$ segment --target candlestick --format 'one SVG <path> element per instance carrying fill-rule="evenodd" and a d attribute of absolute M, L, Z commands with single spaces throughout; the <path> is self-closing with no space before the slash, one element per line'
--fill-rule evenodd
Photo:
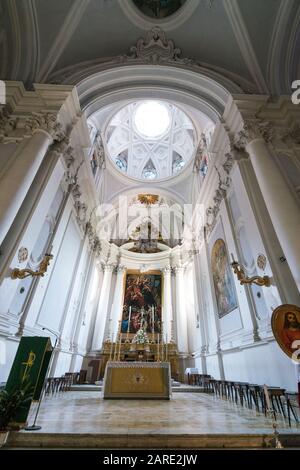
<path fill-rule="evenodd" d="M 157 343 L 157 362 L 159 362 L 160 356 L 160 348 L 159 350 L 160 346 L 160 341 L 159 334 L 158 332 Z"/>
<path fill-rule="evenodd" d="M 118 357 L 118 361 L 120 361 L 121 347 L 122 340 L 121 333 L 120 331 L 119 340 L 119 346 Z"/>
<path fill-rule="evenodd" d="M 111 343 L 110 352 L 109 361 L 112 361 L 113 347 L 113 339 L 111 335 Z"/>
<path fill-rule="evenodd" d="M 118 360 L 118 355 L 120 355 L 120 350 L 118 353 L 118 347 L 120 343 L 121 339 L 121 325 L 122 321 L 120 320 L 119 319 L 119 324 L 115 347 L 114 358 L 115 361 Z"/>

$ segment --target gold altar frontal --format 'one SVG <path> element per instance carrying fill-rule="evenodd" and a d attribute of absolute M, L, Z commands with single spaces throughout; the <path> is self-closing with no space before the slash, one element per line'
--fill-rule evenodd
<path fill-rule="evenodd" d="M 104 399 L 117 399 L 121 398 L 134 399 L 170 399 L 171 389 L 170 362 L 157 362 L 153 363 L 143 362 L 108 362 L 106 366 L 104 381 Z"/>

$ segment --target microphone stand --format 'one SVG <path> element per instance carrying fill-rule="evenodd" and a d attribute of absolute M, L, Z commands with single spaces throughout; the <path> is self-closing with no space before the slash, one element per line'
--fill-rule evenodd
<path fill-rule="evenodd" d="M 43 326 L 42 330 L 46 330 L 48 331 L 56 337 L 55 341 L 50 360 L 48 365 L 40 395 L 36 412 L 33 424 L 30 426 L 26 426 L 23 430 L 30 431 L 34 431 L 42 429 L 42 427 L 35 424 L 38 416 L 46 385 L 48 376 L 49 373 L 53 362 L 53 357 L 52 355 L 54 352 L 59 338 L 57 334 L 53 331 Z"/>

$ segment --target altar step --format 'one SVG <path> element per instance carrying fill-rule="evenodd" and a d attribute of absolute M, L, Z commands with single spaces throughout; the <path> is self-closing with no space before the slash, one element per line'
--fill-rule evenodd
<path fill-rule="evenodd" d="M 183 384 L 182 384 L 178 386 L 172 386 L 172 391 L 173 393 L 182 392 L 203 393 L 210 393 L 210 392 L 201 387 L 195 386 L 191 386 Z M 70 391 L 102 391 L 102 385 L 86 384 L 82 384 L 84 385 L 74 385 L 70 387 Z"/>
<path fill-rule="evenodd" d="M 5 448 L 10 449 L 34 449 L 41 448 L 45 449 L 50 448 L 60 449 L 64 448 L 73 449 L 225 449 L 257 449 L 270 448 L 274 447 L 274 436 L 270 434 L 163 434 L 80 434 L 46 433 L 22 432 L 10 432 Z M 300 434 L 280 434 L 280 440 L 284 448 L 300 448 Z"/>

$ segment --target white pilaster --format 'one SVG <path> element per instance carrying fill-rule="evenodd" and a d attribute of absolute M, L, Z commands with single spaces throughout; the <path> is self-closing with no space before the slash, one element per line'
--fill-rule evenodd
<path fill-rule="evenodd" d="M 170 342 L 172 338 L 172 331 L 173 317 L 172 302 L 171 279 L 171 275 L 172 271 L 170 266 L 167 266 L 162 270 L 163 274 L 163 314 L 162 318 L 164 326 L 164 342 Z"/>
<path fill-rule="evenodd" d="M 188 342 L 187 325 L 186 308 L 185 303 L 184 280 L 184 267 L 180 266 L 176 266 L 174 269 L 175 273 L 176 291 L 176 301 L 177 337 L 178 349 L 179 353 L 188 353 Z"/>
<path fill-rule="evenodd" d="M 116 341 L 118 332 L 118 325 L 121 318 L 122 306 L 123 298 L 124 278 L 124 274 L 126 271 L 126 267 L 121 265 L 117 267 L 117 276 L 113 303 L 111 311 L 111 334 L 114 342 Z"/>
<path fill-rule="evenodd" d="M 104 274 L 102 287 L 99 302 L 95 324 L 94 333 L 92 343 L 92 350 L 100 350 L 102 347 L 107 319 L 109 298 L 112 278 L 112 274 L 115 266 L 110 264 L 105 264 L 103 270 L 104 268 Z"/>

